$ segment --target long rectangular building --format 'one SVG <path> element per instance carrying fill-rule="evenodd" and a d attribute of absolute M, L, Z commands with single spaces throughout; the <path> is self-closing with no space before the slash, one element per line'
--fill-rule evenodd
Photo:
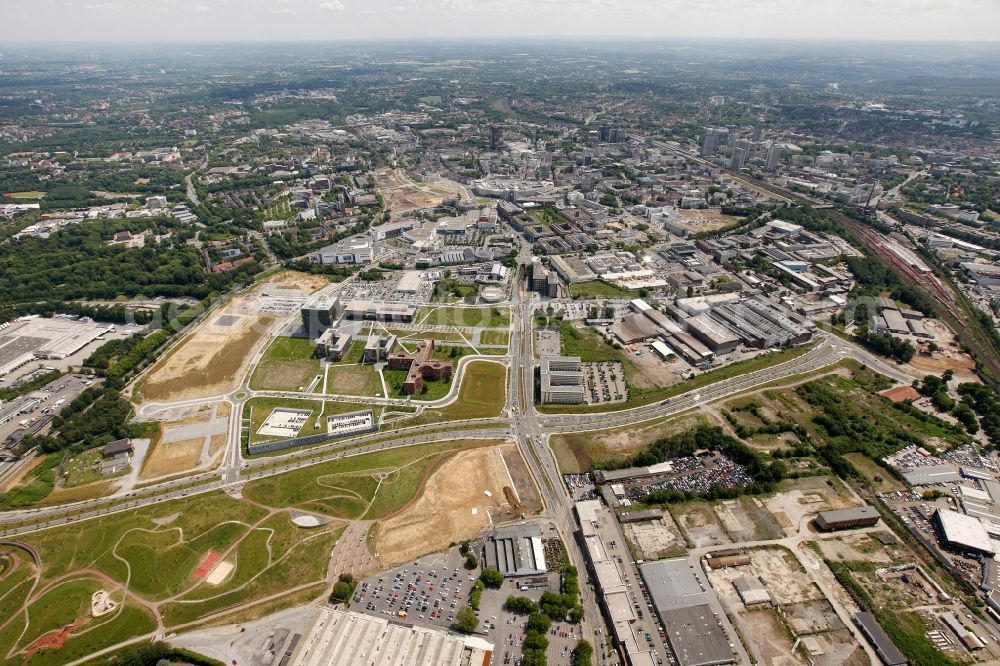
<path fill-rule="evenodd" d="M 855 615 L 854 620 L 855 625 L 860 629 L 874 649 L 885 666 L 906 666 L 909 662 L 889 638 L 872 614 L 867 612 L 862 612 Z"/>
<path fill-rule="evenodd" d="M 489 664 L 494 646 L 478 636 L 469 636 L 405 624 L 355 612 L 347 612 L 324 606 L 318 609 L 309 628 L 297 643 L 289 662 L 289 666 L 460 666 Z"/>
<path fill-rule="evenodd" d="M 580 357 L 551 356 L 541 358 L 540 373 L 540 398 L 542 403 L 569 404 L 578 404 L 584 402 L 584 379 L 581 367 Z"/>
<path fill-rule="evenodd" d="M 837 510 L 824 511 L 817 514 L 816 523 L 819 528 L 825 530 L 832 530 L 843 529 L 852 527 L 873 526 L 879 522 L 881 516 L 875 507 L 868 505 L 863 506 Z"/>

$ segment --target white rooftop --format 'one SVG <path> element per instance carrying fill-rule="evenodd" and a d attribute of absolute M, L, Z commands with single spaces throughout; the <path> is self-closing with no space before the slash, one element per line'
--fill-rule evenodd
<path fill-rule="evenodd" d="M 994 548 L 991 540 L 985 528 L 979 519 L 947 509 L 938 509 L 937 515 L 946 540 L 955 545 L 993 554 Z"/>

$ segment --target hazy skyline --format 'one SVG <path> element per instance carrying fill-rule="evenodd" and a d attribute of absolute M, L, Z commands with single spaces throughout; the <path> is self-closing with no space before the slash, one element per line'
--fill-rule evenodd
<path fill-rule="evenodd" d="M 840 0 L 832 4 L 805 0 L 649 0 L 0 0 L 4 20 L 0 26 L 0 40 L 49 41 L 289 40 L 567 36 L 572 37 L 682 37 L 931 40 L 1000 40 L 1000 3 L 995 0 Z"/>

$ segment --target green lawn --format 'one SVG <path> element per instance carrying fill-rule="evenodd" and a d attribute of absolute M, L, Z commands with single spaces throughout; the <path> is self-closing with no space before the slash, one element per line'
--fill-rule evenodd
<path fill-rule="evenodd" d="M 450 307 L 421 307 L 418 312 L 416 322 L 428 325 L 489 328 L 504 328 L 510 326 L 510 310 L 505 307 L 480 307 L 472 308 Z"/>
<path fill-rule="evenodd" d="M 589 328 L 578 328 L 569 321 L 563 321 L 560 325 L 560 331 L 562 354 L 569 356 L 579 356 L 582 362 L 621 362 L 625 359 L 625 355 L 621 349 L 617 349 L 607 342 L 603 336 Z"/>
<path fill-rule="evenodd" d="M 281 336 L 274 339 L 259 362 L 250 380 L 250 388 L 257 390 L 274 390 L 293 391 L 308 387 L 316 375 L 322 373 L 320 360 L 314 357 L 315 343 L 310 339 Z"/>
<path fill-rule="evenodd" d="M 344 365 L 359 364 L 362 362 L 364 355 L 365 343 L 361 341 L 354 341 L 345 355 L 341 360 L 334 363 L 333 365 Z"/>
<path fill-rule="evenodd" d="M 326 506 L 357 508 L 366 506 L 378 492 L 378 500 L 366 517 L 378 518 L 397 510 L 413 499 L 423 480 L 440 461 L 443 454 L 468 447 L 469 442 L 453 441 L 391 449 L 311 466 L 273 477 L 251 481 L 243 488 L 243 494 L 250 499 L 272 507 L 310 507 L 317 510 Z M 391 481 L 379 487 L 377 475 L 382 472 L 391 474 Z M 350 496 L 356 501 L 349 503 L 338 502 L 328 506 L 323 503 Z"/>
<path fill-rule="evenodd" d="M 577 282 L 569 285 L 570 295 L 575 298 L 636 298 L 640 295 L 638 291 L 627 290 L 600 279 L 583 282 Z"/>
<path fill-rule="evenodd" d="M 454 331 L 445 332 L 433 331 L 418 331 L 390 328 L 389 332 L 398 336 L 401 342 L 427 340 L 433 340 L 445 342 L 455 342 L 464 343 L 465 339 L 461 333 Z"/>
<path fill-rule="evenodd" d="M 42 575 L 36 592 L 43 593 L 30 607 L 31 626 L 20 645 L 24 647 L 39 636 L 61 628 L 76 619 L 89 616 L 90 595 L 95 590 L 108 587 L 82 570 L 96 570 L 121 583 L 130 578 L 131 590 L 159 598 L 195 582 L 192 572 L 200 553 L 232 544 L 235 533 L 245 529 L 234 522 L 251 523 L 266 517 L 266 511 L 218 492 L 156 505 L 33 533 L 20 538 L 38 551 L 42 561 Z M 101 627 L 69 640 L 60 652 L 39 654 L 31 663 L 63 664 L 132 637 L 153 631 L 156 627 L 147 612 L 128 604 L 120 615 L 90 620 L 85 628 Z M 0 603 L 0 625 L 20 611 L 23 600 L 19 587 Z M 5 654 L 24 625 L 15 618 L 0 634 L 0 652 Z M 12 590 L 18 578 L 11 578 L 10 589 L 6 577 L 0 584 L 0 594 Z M 181 531 L 187 543 L 179 543 Z M 57 578 L 64 581 L 49 588 Z M 123 545 L 114 551 L 120 539 Z M 24 576 L 17 570 L 12 576 Z"/>
<path fill-rule="evenodd" d="M 509 345 L 510 335 L 508 331 L 482 331 L 480 334 L 480 344 L 494 346 L 502 346 L 504 347 Z"/>
<path fill-rule="evenodd" d="M 352 365 L 338 364 L 330 367 L 327 379 L 327 394 L 362 396 L 367 397 L 382 396 L 382 385 L 378 373 L 372 365 Z"/>
<path fill-rule="evenodd" d="M 20 192 L 9 192 L 4 194 L 5 197 L 13 199 L 40 199 L 44 197 L 46 193 L 42 191 L 22 191 Z"/>

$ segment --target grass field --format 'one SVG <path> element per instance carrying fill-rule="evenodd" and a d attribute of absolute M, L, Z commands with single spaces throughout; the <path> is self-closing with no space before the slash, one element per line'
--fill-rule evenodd
<path fill-rule="evenodd" d="M 564 473 L 583 473 L 591 470 L 595 461 L 620 458 L 633 455 L 659 439 L 709 422 L 700 414 L 675 416 L 637 425 L 598 431 L 552 435 L 549 442 L 560 469 Z"/>
<path fill-rule="evenodd" d="M 570 295 L 575 298 L 635 298 L 639 295 L 637 291 L 627 290 L 605 281 L 601 280 L 592 280 L 585 282 L 577 282 L 569 285 Z"/>
<path fill-rule="evenodd" d="M 15 557 L 0 550 L 0 648 L 0 655 L 12 648 L 23 649 L 34 640 L 89 614 L 90 595 L 97 589 L 119 590 L 118 585 L 100 579 L 102 575 L 119 582 L 129 581 L 129 590 L 145 603 L 162 602 L 158 610 L 168 628 L 175 629 L 219 612 L 242 611 L 248 602 L 283 594 L 298 599 L 306 592 L 315 597 L 326 578 L 330 553 L 343 532 L 342 518 L 362 517 L 381 520 L 414 502 L 431 473 L 458 451 L 495 444 L 473 440 L 452 441 L 397 448 L 317 465 L 248 483 L 243 491 L 249 501 L 237 500 L 219 492 L 177 500 L 27 535 L 24 540 L 38 551 L 43 563 L 38 586 L 30 601 L 26 596 L 36 572 L 25 552 Z M 58 653 L 41 653 L 30 663 L 61 664 L 130 638 L 151 633 L 156 626 L 151 612 L 130 601 L 118 614 L 87 621 Z M 214 588 L 193 573 L 211 550 L 237 565 L 229 577 Z M 294 527 L 284 509 L 293 507 L 324 514 L 333 519 L 326 526 L 309 531 Z M 27 604 L 31 628 L 20 638 L 24 625 L 19 612 Z"/>
<path fill-rule="evenodd" d="M 422 103 L 430 105 L 436 105 L 441 104 L 442 100 L 442 96 L 433 95 L 422 97 L 418 100 Z"/>
<path fill-rule="evenodd" d="M 360 364 L 364 356 L 365 343 L 360 341 L 354 341 L 351 345 L 348 351 L 341 360 L 333 363 L 333 365 L 353 365 Z"/>
<path fill-rule="evenodd" d="M 326 393 L 331 394 L 374 397 L 382 396 L 382 385 L 378 373 L 372 365 L 356 365 L 338 364 L 330 367 L 328 372 Z"/>
<path fill-rule="evenodd" d="M 21 649 L 40 636 L 59 629 L 76 619 L 89 616 L 90 593 L 108 587 L 93 571 L 123 583 L 131 577 L 131 590 L 141 590 L 156 598 L 166 598 L 171 591 L 181 590 L 197 581 L 192 575 L 192 567 L 207 551 L 231 542 L 248 524 L 262 519 L 268 514 L 263 509 L 218 493 L 143 508 L 27 535 L 21 538 L 37 550 L 42 560 L 41 577 L 29 607 L 31 622 L 29 630 L 18 644 Z M 58 653 L 38 654 L 31 663 L 62 664 L 131 637 L 152 632 L 156 625 L 149 613 L 129 602 L 119 615 L 89 620 Z M 0 601 L 0 624 L 5 623 L 25 602 L 20 586 L 9 596 Z M 6 654 L 23 628 L 23 623 L 16 618 L 0 631 L 0 654 Z M 10 580 L 11 588 L 25 576 L 16 570 Z M 7 577 L 0 581 L 0 594 L 9 593 Z M 27 557 L 25 573 L 34 571 Z"/>
<path fill-rule="evenodd" d="M 472 308 L 450 307 L 421 307 L 418 312 L 416 322 L 427 325 L 490 328 L 504 328 L 510 326 L 510 310 L 505 307 L 486 307 Z"/>
<path fill-rule="evenodd" d="M 479 441 L 455 441 L 397 448 L 326 463 L 287 473 L 280 476 L 249 482 L 242 492 L 249 499 L 277 507 L 294 507 L 326 514 L 335 517 L 376 519 L 397 511 L 413 499 L 427 475 L 438 465 L 447 453 L 482 444 Z"/>
<path fill-rule="evenodd" d="M 460 333 L 456 331 L 449 331 L 445 332 L 435 331 L 418 331 L 402 329 L 397 329 L 389 328 L 388 332 L 395 335 L 403 342 L 409 341 L 432 340 L 444 342 L 455 342 L 462 343 L 466 342 L 466 338 Z"/>
<path fill-rule="evenodd" d="M 321 361 L 314 357 L 315 344 L 311 339 L 281 336 L 274 339 L 265 352 L 250 379 L 250 388 L 256 390 L 272 390 L 293 391 L 306 388 L 317 374 L 321 374 Z"/>
<path fill-rule="evenodd" d="M 509 331 L 482 331 L 480 334 L 480 343 L 483 345 L 500 346 L 504 347 L 509 346 L 510 336 Z"/>
<path fill-rule="evenodd" d="M 40 199 L 44 197 L 46 193 L 42 191 L 22 191 L 20 192 L 9 192 L 4 194 L 5 197 L 13 199 Z"/>

